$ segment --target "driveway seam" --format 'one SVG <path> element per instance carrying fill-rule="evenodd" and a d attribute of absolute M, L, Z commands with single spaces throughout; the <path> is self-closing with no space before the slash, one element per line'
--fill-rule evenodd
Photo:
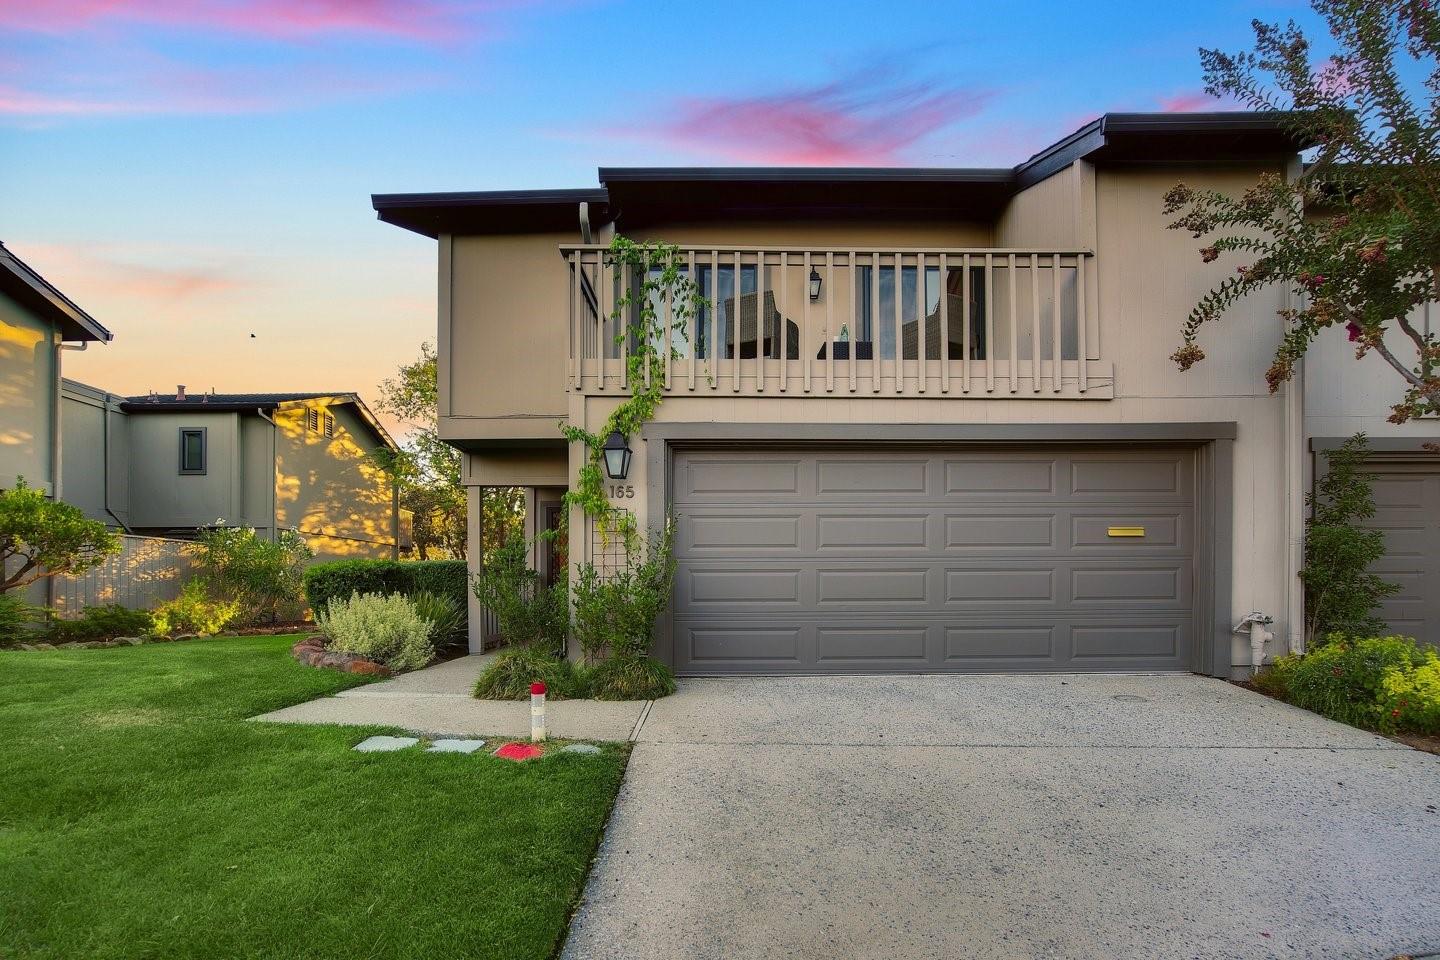
<path fill-rule="evenodd" d="M 646 700 L 628 738 L 629 742 L 634 743 L 638 742 L 638 738 L 641 730 L 654 704 L 655 700 Z"/>

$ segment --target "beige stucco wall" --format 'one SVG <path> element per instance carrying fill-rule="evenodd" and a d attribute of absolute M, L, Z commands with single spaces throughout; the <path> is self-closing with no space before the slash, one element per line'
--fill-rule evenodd
<path fill-rule="evenodd" d="M 0 486 L 12 486 L 17 476 L 23 476 L 30 486 L 51 490 L 51 465 L 54 438 L 53 399 L 58 372 L 56 368 L 56 333 L 49 323 L 39 320 L 7 295 L 0 293 Z"/>
<path fill-rule="evenodd" d="M 1018 193 L 1009 201 L 996 222 L 994 233 L 995 245 L 1003 247 L 1051 247 L 1057 249 L 1071 249 L 1090 246 L 1093 207 L 1086 206 L 1082 201 L 1094 202 L 1094 169 L 1087 164 L 1078 163 Z"/>
<path fill-rule="evenodd" d="M 351 406 L 315 403 L 337 419 L 333 438 L 307 428 L 306 408 L 301 405 L 276 411 L 276 515 L 278 527 L 299 529 L 321 560 L 351 557 L 390 557 L 393 545 L 391 484 L 368 456 L 377 443 Z"/>
<path fill-rule="evenodd" d="M 1307 354 L 1304 363 L 1306 437 L 1344 437 L 1362 431 L 1375 438 L 1440 438 L 1440 419 L 1428 418 L 1395 425 L 1387 420 L 1393 406 L 1404 397 L 1405 383 L 1397 372 L 1374 351 L 1357 361 L 1354 345 L 1340 326 L 1322 332 Z M 1440 304 L 1427 304 L 1414 312 L 1411 319 L 1417 330 L 1440 334 Z M 1392 329 L 1387 337 L 1387 344 L 1398 359 L 1407 363 L 1415 357 L 1414 346 L 1401 330 Z"/>

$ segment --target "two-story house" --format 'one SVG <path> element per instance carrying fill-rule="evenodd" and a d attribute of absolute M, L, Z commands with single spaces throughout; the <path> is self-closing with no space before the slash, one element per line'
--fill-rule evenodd
<path fill-rule="evenodd" d="M 1309 469 L 1302 391 L 1292 384 L 1271 395 L 1264 380 L 1288 294 L 1276 289 L 1237 307 L 1204 343 L 1210 359 L 1185 374 L 1169 359 L 1191 305 L 1234 266 L 1201 263 L 1193 237 L 1167 228 L 1161 197 L 1176 181 L 1238 193 L 1263 173 L 1298 174 L 1300 148 L 1273 114 L 1107 114 L 1011 169 L 601 168 L 598 188 L 373 196 L 380 219 L 438 240 L 439 430 L 464 452 L 475 541 L 478 491 L 489 484 L 527 487 L 530 531 L 550 523 L 586 452 L 561 440 L 557 420 L 597 430 L 629 389 L 624 359 L 631 346 L 610 314 L 629 279 L 603 256 L 613 235 L 676 244 L 707 303 L 676 341 L 657 418 L 626 443 L 634 454 L 626 476 L 609 479 L 609 495 L 652 531 L 674 516 L 678 567 L 672 603 L 657 629 L 654 651 L 681 675 L 747 673 L 1186 670 L 1226 677 L 1250 660 L 1250 645 L 1232 630 L 1252 610 L 1275 617 L 1276 653 L 1299 638 L 1302 601 L 1297 573 Z M 570 516 L 570 563 L 603 562 L 614 546 Z"/>
<path fill-rule="evenodd" d="M 198 529 L 218 524 L 253 527 L 265 538 L 287 529 L 300 532 L 320 559 L 397 556 L 406 545 L 406 523 L 392 481 L 371 456 L 377 448 L 396 450 L 394 441 L 356 393 L 312 393 L 194 394 L 179 386 L 174 394 L 122 397 L 67 379 L 63 391 L 65 497 L 94 517 L 133 533 L 188 538 Z"/>

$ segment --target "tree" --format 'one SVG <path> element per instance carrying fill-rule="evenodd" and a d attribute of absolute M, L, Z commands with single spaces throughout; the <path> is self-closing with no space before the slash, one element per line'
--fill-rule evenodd
<path fill-rule="evenodd" d="M 1335 631 L 1355 636 L 1379 636 L 1385 630 L 1385 622 L 1374 613 L 1379 601 L 1397 592 L 1399 587 L 1368 571 L 1385 553 L 1384 533 L 1359 526 L 1376 513 L 1369 479 L 1360 469 L 1369 451 L 1364 433 L 1349 438 L 1339 449 L 1327 453 L 1328 471 L 1318 480 L 1315 493 L 1307 499 L 1312 512 L 1305 533 L 1305 564 L 1299 574 L 1305 587 L 1305 626 L 1307 650 Z"/>
<path fill-rule="evenodd" d="M 412 534 L 420 559 L 428 559 L 432 551 L 463 559 L 467 551 L 467 494 L 461 483 L 462 453 L 439 437 L 437 355 L 434 344 L 424 342 L 417 359 L 398 368 L 397 376 L 381 383 L 378 407 L 403 422 L 408 429 L 398 455 L 386 449 L 376 455 L 382 467 L 398 480 L 402 506 L 412 512 Z M 500 547 L 512 533 L 519 530 L 524 511 L 524 493 L 517 487 L 487 487 L 482 501 L 485 537 L 481 548 L 487 556 Z"/>
<path fill-rule="evenodd" d="M 1235 252 L 1249 260 L 1200 300 L 1183 325 L 1183 345 L 1172 357 L 1184 371 L 1206 356 L 1197 341 L 1201 328 L 1254 291 L 1277 283 L 1303 295 L 1302 305 L 1280 311 L 1287 328 L 1266 376 L 1272 393 L 1292 376 L 1295 365 L 1323 330 L 1344 327 L 1360 358 L 1373 351 L 1400 377 L 1405 392 L 1389 418 L 1396 423 L 1440 411 L 1440 343 L 1409 320 L 1415 308 L 1440 296 L 1440 115 L 1440 12 L 1425 0 L 1313 0 L 1340 52 L 1316 64 L 1310 43 L 1293 21 L 1282 27 L 1254 21 L 1255 51 L 1233 55 L 1214 50 L 1200 51 L 1207 93 L 1230 97 L 1255 109 L 1287 111 L 1282 120 L 1302 143 L 1315 144 L 1316 156 L 1297 180 L 1267 174 L 1239 199 L 1178 184 L 1165 197 L 1165 213 L 1178 216 L 1169 226 L 1212 239 L 1199 253 L 1206 263 Z M 1419 70 L 1426 76 L 1420 98 L 1407 87 L 1406 78 Z"/>
<path fill-rule="evenodd" d="M 0 492 L 0 570 L 4 571 L 0 584 L 0 593 L 28 586 L 45 578 L 82 573 L 99 565 L 122 549 L 119 536 L 108 529 L 104 523 L 87 518 L 78 507 L 49 498 L 39 490 L 28 487 L 23 478 L 18 478 L 15 487 Z"/>

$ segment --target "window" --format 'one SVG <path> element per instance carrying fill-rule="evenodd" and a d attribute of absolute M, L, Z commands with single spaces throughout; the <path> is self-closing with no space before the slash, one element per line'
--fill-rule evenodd
<path fill-rule="evenodd" d="M 317 408 L 307 408 L 307 421 L 308 429 L 313 432 L 320 432 L 320 414 Z"/>
<path fill-rule="evenodd" d="M 323 433 L 326 438 L 333 438 L 335 434 L 336 422 L 334 417 L 327 413 L 323 415 Z"/>
<path fill-rule="evenodd" d="M 179 472 L 183 475 L 202 475 L 206 473 L 207 445 L 206 428 L 182 428 L 179 433 L 180 443 L 180 457 Z"/>

